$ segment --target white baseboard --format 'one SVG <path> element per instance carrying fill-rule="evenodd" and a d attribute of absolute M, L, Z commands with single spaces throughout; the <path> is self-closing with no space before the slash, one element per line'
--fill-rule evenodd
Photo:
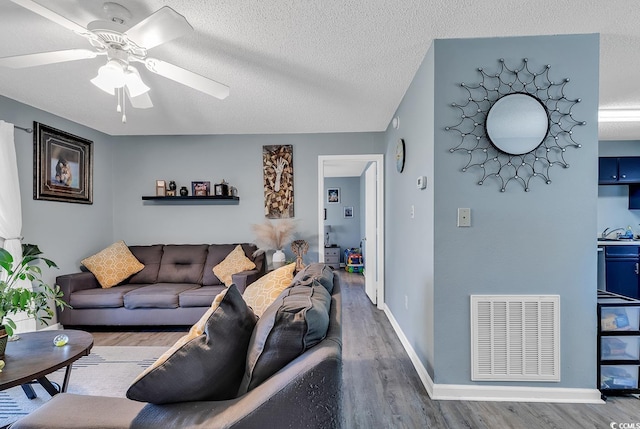
<path fill-rule="evenodd" d="M 522 386 L 496 386 L 435 384 L 432 399 L 439 400 L 493 401 L 522 402 L 567 403 L 605 404 L 598 389 L 562 388 L 532 387 Z"/>
<path fill-rule="evenodd" d="M 405 335 L 399 325 L 386 303 L 384 305 L 384 312 L 401 342 L 419 376 L 429 396 L 433 399 L 434 389 L 434 383 L 423 364 L 422 363 Z"/>
<path fill-rule="evenodd" d="M 385 303 L 384 312 L 399 338 L 428 394 L 431 399 L 436 400 L 496 401 L 523 402 L 575 403 L 584 403 L 603 404 L 600 391 L 596 389 L 559 388 L 513 386 L 500 386 L 435 384 L 391 312 Z"/>

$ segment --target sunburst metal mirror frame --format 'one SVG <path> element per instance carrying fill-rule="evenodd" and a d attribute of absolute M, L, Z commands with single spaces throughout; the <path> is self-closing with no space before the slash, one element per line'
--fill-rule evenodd
<path fill-rule="evenodd" d="M 570 168 L 564 156 L 568 147 L 579 148 L 583 146 L 574 140 L 574 127 L 587 124 L 574 118 L 572 109 L 581 99 L 569 99 L 565 94 L 565 88 L 571 79 L 566 78 L 559 82 L 551 81 L 549 75 L 550 65 L 546 65 L 539 73 L 530 70 L 528 60 L 524 58 L 519 68 L 509 68 L 503 59 L 499 59 L 499 67 L 497 73 L 489 74 L 482 68 L 477 69 L 481 76 L 481 82 L 475 85 L 459 84 L 468 92 L 468 99 L 462 104 L 454 103 L 450 105 L 461 112 L 458 124 L 444 128 L 459 135 L 459 143 L 448 150 L 452 153 L 460 152 L 468 155 L 468 161 L 461 171 L 466 172 L 472 169 L 479 169 L 482 175 L 477 185 L 483 185 L 487 179 L 495 178 L 499 181 L 500 191 L 504 192 L 511 181 L 520 182 L 527 193 L 530 189 L 530 182 L 533 177 L 542 178 L 547 185 L 551 183 L 549 170 L 555 165 Z M 548 131 L 542 140 L 533 150 L 517 154 L 505 152 L 494 145 L 487 133 L 486 120 L 490 110 L 501 97 L 518 93 L 527 94 L 537 99 L 546 110 L 549 122 Z"/>

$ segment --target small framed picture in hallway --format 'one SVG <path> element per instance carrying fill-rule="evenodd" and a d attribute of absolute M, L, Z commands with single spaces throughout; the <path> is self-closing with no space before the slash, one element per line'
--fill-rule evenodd
<path fill-rule="evenodd" d="M 353 207 L 349 207 L 345 206 L 344 209 L 344 218 L 353 218 Z"/>
<path fill-rule="evenodd" d="M 327 191 L 327 203 L 334 204 L 340 203 L 340 188 L 328 188 Z"/>

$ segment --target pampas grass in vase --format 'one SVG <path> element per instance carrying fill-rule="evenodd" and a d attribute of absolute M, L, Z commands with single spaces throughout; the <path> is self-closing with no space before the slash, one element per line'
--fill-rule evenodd
<path fill-rule="evenodd" d="M 276 250 L 272 258 L 272 263 L 275 268 L 284 265 L 285 259 L 285 255 L 282 250 L 287 244 L 293 240 L 296 226 L 294 221 L 290 219 L 282 219 L 275 222 L 266 220 L 261 224 L 253 224 L 252 229 L 256 236 L 256 241 L 259 246 L 268 249 L 272 249 Z"/>

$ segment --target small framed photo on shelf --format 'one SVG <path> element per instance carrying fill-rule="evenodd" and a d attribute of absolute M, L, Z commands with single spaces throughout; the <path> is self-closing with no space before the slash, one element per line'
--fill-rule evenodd
<path fill-rule="evenodd" d="M 346 206 L 343 208 L 344 218 L 353 218 L 353 207 L 349 207 Z"/>
<path fill-rule="evenodd" d="M 166 184 L 164 180 L 156 180 L 156 196 L 166 196 Z"/>
<path fill-rule="evenodd" d="M 327 191 L 327 203 L 334 204 L 340 203 L 340 188 L 328 188 Z"/>
<path fill-rule="evenodd" d="M 210 182 L 208 181 L 196 181 L 192 182 L 192 195 L 195 196 L 206 196 L 210 195 Z"/>

